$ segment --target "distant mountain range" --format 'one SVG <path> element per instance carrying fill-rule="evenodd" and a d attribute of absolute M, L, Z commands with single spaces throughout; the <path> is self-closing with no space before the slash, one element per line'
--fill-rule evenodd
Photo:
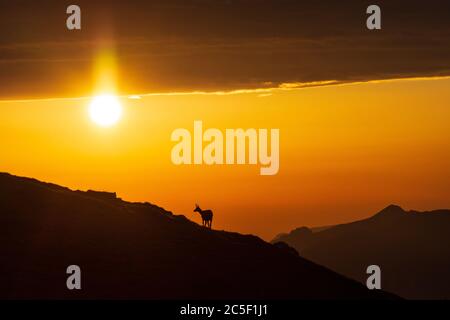
<path fill-rule="evenodd" d="M 368 265 L 379 265 L 382 273 L 382 288 L 406 298 L 421 299 L 450 299 L 450 210 L 438 210 L 426 212 L 404 211 L 400 206 L 390 205 L 373 216 L 367 219 L 350 223 L 327 227 L 321 230 L 312 230 L 306 227 L 296 229 L 287 234 L 281 234 L 271 242 L 275 243 L 281 241 L 297 249 L 301 256 L 349 277 L 365 283 L 367 278 L 366 269 Z"/>
<path fill-rule="evenodd" d="M 0 285 L 0 299 L 132 299 L 263 299 L 390 299 L 396 297 L 379 290 L 370 291 L 363 285 L 298 256 L 296 251 L 284 244 L 272 245 L 254 236 L 207 229 L 185 218 L 148 203 L 130 203 L 117 198 L 114 193 L 90 191 L 86 192 L 74 191 L 56 185 L 0 173 Z M 81 290 L 68 290 L 66 286 L 66 268 L 70 265 L 78 265 L 81 269 Z"/>

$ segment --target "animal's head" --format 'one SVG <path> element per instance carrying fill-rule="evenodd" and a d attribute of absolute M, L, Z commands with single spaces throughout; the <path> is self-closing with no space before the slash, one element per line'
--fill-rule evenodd
<path fill-rule="evenodd" d="M 198 204 L 195 204 L 195 209 L 192 211 L 196 212 L 200 212 L 201 210 Z"/>

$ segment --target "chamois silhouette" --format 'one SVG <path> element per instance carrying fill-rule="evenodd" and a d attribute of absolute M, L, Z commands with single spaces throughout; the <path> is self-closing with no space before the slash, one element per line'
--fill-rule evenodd
<path fill-rule="evenodd" d="M 197 212 L 201 215 L 202 219 L 202 223 L 204 227 L 205 226 L 211 229 L 212 225 L 213 216 L 213 212 L 210 210 L 203 210 L 198 206 L 200 205 L 196 204 L 196 208 L 192 211 Z"/>

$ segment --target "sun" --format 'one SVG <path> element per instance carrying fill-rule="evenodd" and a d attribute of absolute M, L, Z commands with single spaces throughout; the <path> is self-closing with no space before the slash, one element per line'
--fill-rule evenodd
<path fill-rule="evenodd" d="M 93 98 L 90 104 L 89 109 L 89 114 L 92 121 L 99 125 L 103 127 L 111 126 L 117 123 L 120 119 L 122 115 L 122 107 L 119 100 L 116 96 L 112 95 L 101 95 Z"/>

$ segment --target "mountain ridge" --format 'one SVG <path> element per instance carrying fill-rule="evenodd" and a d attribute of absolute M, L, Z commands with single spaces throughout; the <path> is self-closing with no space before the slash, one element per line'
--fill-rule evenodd
<path fill-rule="evenodd" d="M 365 283 L 365 274 L 361 272 L 362 268 L 370 264 L 375 264 L 380 266 L 382 270 L 383 284 L 382 288 L 406 298 L 421 299 L 450 299 L 450 276 L 447 271 L 450 267 L 450 250 L 447 245 L 450 240 L 450 210 L 442 209 L 421 212 L 413 210 L 406 211 L 397 205 L 390 205 L 375 214 L 365 219 L 337 225 L 318 232 L 303 233 L 293 232 L 277 236 L 272 242 L 282 241 L 295 248 L 301 256 L 361 282 Z"/>
<path fill-rule="evenodd" d="M 389 299 L 397 297 L 382 291 L 370 291 L 363 285 L 298 256 L 292 248 L 270 244 L 255 236 L 207 229 L 182 216 L 148 203 L 131 203 L 118 198 L 111 193 L 74 191 L 67 188 L 29 178 L 23 178 L 0 172 L 0 239 L 4 244 L 0 257 L 2 269 L 1 276 L 0 297 L 7 299 L 234 299 Z M 69 291 L 66 287 L 66 268 L 70 265 L 79 265 L 82 271 L 82 290 Z"/>

